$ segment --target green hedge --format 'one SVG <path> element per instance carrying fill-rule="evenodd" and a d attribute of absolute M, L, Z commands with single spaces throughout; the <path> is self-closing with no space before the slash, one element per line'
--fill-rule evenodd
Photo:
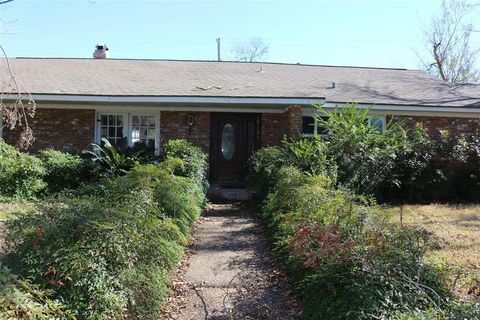
<path fill-rule="evenodd" d="M 160 165 L 146 165 L 136 167 L 124 176 L 109 179 L 93 187 L 86 187 L 83 191 L 62 194 L 14 220 L 9 222 L 7 242 L 12 252 L 5 260 L 12 270 L 17 270 L 22 277 L 29 279 L 42 290 L 51 293 L 47 296 L 53 300 L 59 300 L 79 318 L 132 318 L 153 319 L 158 318 L 168 283 L 169 273 L 177 264 L 183 253 L 183 246 L 187 245 L 190 230 L 193 222 L 200 216 L 204 195 L 194 179 L 174 175 Z"/>
<path fill-rule="evenodd" d="M 175 170 L 175 174 L 192 178 L 200 184 L 206 194 L 208 190 L 209 184 L 206 175 L 206 169 L 208 165 L 207 156 L 200 148 L 195 146 L 183 139 L 172 139 L 167 142 L 164 147 L 164 154 L 166 158 L 178 158 L 183 160 L 184 164 L 183 166 L 177 166 Z"/>
<path fill-rule="evenodd" d="M 46 173 L 41 160 L 33 156 L 20 152 L 0 139 L 0 198 L 4 197 L 11 198 L 31 198 L 43 191 L 47 185 L 43 179 Z"/>
<path fill-rule="evenodd" d="M 38 156 L 42 163 L 46 173 L 43 180 L 47 183 L 47 188 L 48 192 L 58 192 L 67 189 L 77 188 L 81 183 L 86 181 L 90 176 L 89 170 L 91 169 L 86 161 L 80 157 L 80 156 L 50 149 L 40 151 Z"/>
<path fill-rule="evenodd" d="M 0 138 L 0 198 L 29 199 L 47 194 L 54 193 L 67 189 L 72 189 L 77 187 L 82 183 L 86 182 L 92 178 L 91 168 L 88 161 L 83 159 L 76 155 L 53 150 L 42 150 L 37 157 L 20 151 L 4 142 Z"/>
<path fill-rule="evenodd" d="M 15 275 L 9 270 L 5 268 L 0 268 L 0 316 L 4 319 L 36 319 L 40 320 L 59 319 L 75 319 L 71 311 L 65 308 L 63 304 L 58 301 L 49 299 L 43 291 L 36 286 L 31 284 L 28 280 L 22 279 Z"/>
<path fill-rule="evenodd" d="M 480 306 L 457 299 L 446 285 L 445 274 L 425 262 L 424 256 L 427 249 L 437 245 L 437 240 L 421 228 L 399 228 L 388 223 L 382 209 L 376 206 L 372 198 L 359 197 L 346 190 L 336 188 L 332 177 L 303 172 L 297 168 L 285 166 L 275 172 L 275 181 L 262 205 L 260 215 L 272 240 L 275 251 L 281 256 L 303 302 L 303 313 L 306 319 L 404 319 L 409 315 L 428 315 L 434 311 L 436 316 L 443 319 L 473 319 L 480 316 Z M 258 164 L 257 170 L 261 172 L 269 171 Z"/>

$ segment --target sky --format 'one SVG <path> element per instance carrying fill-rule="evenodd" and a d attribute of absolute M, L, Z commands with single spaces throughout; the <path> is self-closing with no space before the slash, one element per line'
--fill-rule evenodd
<path fill-rule="evenodd" d="M 213 60 L 217 58 L 216 37 L 221 38 L 221 54 L 223 60 L 233 60 L 232 47 L 237 43 L 255 37 L 261 38 L 270 47 L 266 61 L 290 63 L 387 67 L 419 69 L 418 53 L 422 52 L 422 30 L 429 22 L 432 16 L 439 11 L 441 0 L 355 0 L 275 1 L 132 1 L 81 0 L 73 1 L 16 0 L 0 8 L 0 42 L 10 57 L 70 57 L 91 58 L 96 42 L 106 42 L 111 58 Z M 473 38 L 473 45 L 480 46 L 480 32 Z"/>

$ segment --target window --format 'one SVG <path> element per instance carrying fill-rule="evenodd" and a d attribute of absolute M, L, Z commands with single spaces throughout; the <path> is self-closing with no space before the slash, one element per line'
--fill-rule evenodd
<path fill-rule="evenodd" d="M 143 114 L 121 113 L 112 113 L 108 114 L 98 114 L 97 143 L 100 143 L 102 138 L 108 139 L 113 145 L 122 150 L 126 149 L 128 147 L 135 147 L 139 145 L 143 145 L 150 149 L 154 149 L 158 153 L 159 139 L 158 131 L 159 127 L 158 114 Z"/>
<path fill-rule="evenodd" d="M 100 138 L 105 138 L 110 141 L 113 145 L 123 148 L 126 147 L 125 130 L 125 116 L 121 114 L 112 114 L 108 115 L 100 115 Z"/>
<path fill-rule="evenodd" d="M 307 115 L 302 116 L 302 135 L 307 137 L 316 136 L 324 136 L 328 135 L 328 128 L 324 127 L 319 119 L 325 121 L 329 121 L 327 116 L 316 117 Z M 386 123 L 386 119 L 385 115 L 371 115 L 366 123 L 374 127 L 383 133 L 385 131 Z"/>
<path fill-rule="evenodd" d="M 328 117 L 324 116 L 320 117 L 308 116 L 303 116 L 302 119 L 302 132 L 303 136 L 316 136 L 314 135 L 324 136 L 328 134 L 328 129 L 322 125 L 320 121 L 317 121 L 320 119 L 324 121 L 328 121 Z"/>
<path fill-rule="evenodd" d="M 131 139 L 132 145 L 139 144 L 143 144 L 149 148 L 155 148 L 156 132 L 156 119 L 155 115 L 132 115 L 132 124 Z"/>
<path fill-rule="evenodd" d="M 373 115 L 369 117 L 369 124 L 377 129 L 382 132 L 386 131 L 385 130 L 386 122 L 386 117 L 383 115 Z"/>
<path fill-rule="evenodd" d="M 310 116 L 303 116 L 302 119 L 302 134 L 306 136 L 309 135 L 314 135 L 315 133 L 315 118 Z"/>

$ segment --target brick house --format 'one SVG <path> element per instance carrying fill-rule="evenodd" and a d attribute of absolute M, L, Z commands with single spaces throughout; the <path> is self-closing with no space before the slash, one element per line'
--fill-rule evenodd
<path fill-rule="evenodd" d="M 129 146 L 141 142 L 159 150 L 162 143 L 173 138 L 186 138 L 210 154 L 210 177 L 213 182 L 223 184 L 243 184 L 246 174 L 246 161 L 255 149 L 266 146 L 278 145 L 284 136 L 290 137 L 320 133 L 313 116 L 315 111 L 313 104 L 322 104 L 326 110 L 355 100 L 360 108 L 368 108 L 376 125 L 384 126 L 388 117 L 407 118 L 407 123 L 423 122 L 433 136 L 441 129 L 467 133 L 479 127 L 480 119 L 480 87 L 475 85 L 456 85 L 443 82 L 417 70 L 301 65 L 295 64 L 150 60 L 26 58 L 10 59 L 13 71 L 24 89 L 32 95 L 38 106 L 36 117 L 29 122 L 37 138 L 29 150 L 33 152 L 47 148 L 76 152 L 90 148 L 90 143 L 99 141 L 103 138 Z M 19 130 L 10 131 L 4 128 L 0 134 L 7 143 L 15 143 Z M 4 81 L 7 71 L 5 61 L 0 61 L 0 88 L 9 87 Z"/>

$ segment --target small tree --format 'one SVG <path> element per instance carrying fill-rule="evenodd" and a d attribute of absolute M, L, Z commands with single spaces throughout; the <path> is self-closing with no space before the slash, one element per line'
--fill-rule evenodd
<path fill-rule="evenodd" d="M 262 39 L 258 38 L 252 38 L 249 40 L 244 42 L 240 42 L 236 43 L 232 50 L 234 55 L 234 59 L 238 61 L 249 62 L 253 62 L 265 60 L 268 53 L 268 46 Z"/>
<path fill-rule="evenodd" d="M 440 14 L 432 19 L 431 23 L 424 31 L 424 38 L 426 50 L 428 53 L 428 58 L 421 58 L 421 61 L 423 69 L 447 82 L 458 83 L 476 83 L 480 81 L 480 70 L 477 64 L 480 49 L 471 48 L 471 34 L 473 30 L 473 23 L 466 21 L 468 15 L 475 6 L 466 0 L 443 0 Z"/>

